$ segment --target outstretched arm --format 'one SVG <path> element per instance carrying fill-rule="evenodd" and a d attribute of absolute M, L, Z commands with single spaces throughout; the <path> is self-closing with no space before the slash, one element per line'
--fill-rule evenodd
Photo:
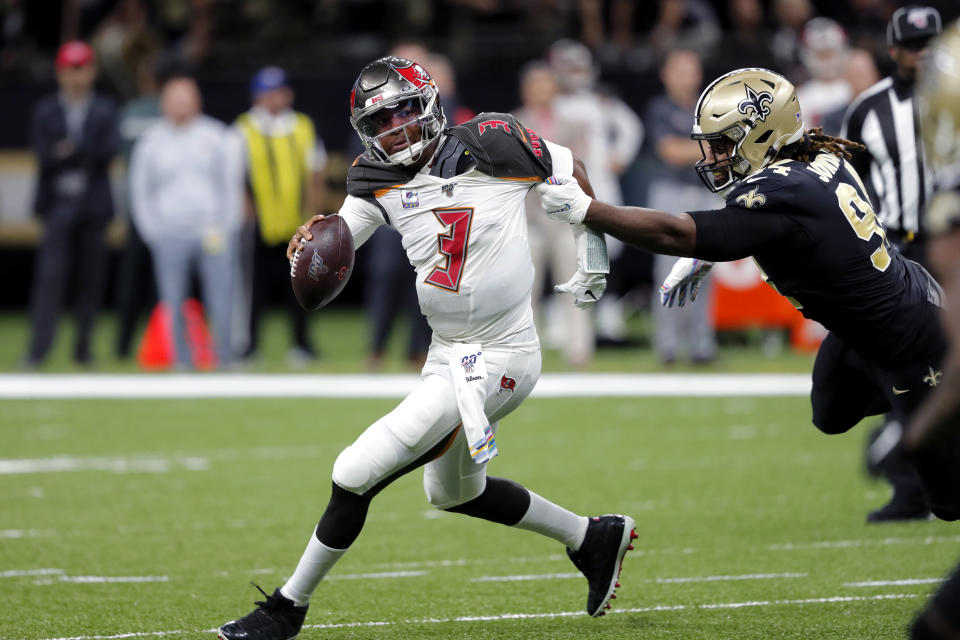
<path fill-rule="evenodd" d="M 595 231 L 609 234 L 627 243 L 652 252 L 674 255 L 691 256 L 696 244 L 696 226 L 692 218 L 686 214 L 675 216 L 662 211 L 637 207 L 617 206 L 594 200 L 580 188 L 578 181 L 567 178 L 554 176 L 536 187 L 542 204 L 549 217 L 586 225 Z"/>
<path fill-rule="evenodd" d="M 583 222 L 591 228 L 611 235 L 628 244 L 656 253 L 680 256 L 692 256 L 696 245 L 696 225 L 692 217 L 685 213 L 674 215 L 658 210 L 638 207 L 616 206 L 595 200 L 589 205 Z"/>
<path fill-rule="evenodd" d="M 674 215 L 658 210 L 639 207 L 617 206 L 594 200 L 582 191 L 575 180 L 553 175 L 536 188 L 548 217 L 573 223 L 584 224 L 595 231 L 609 234 L 629 244 L 655 253 L 696 258 L 712 261 L 727 261 L 749 257 L 761 250 L 774 248 L 797 249 L 809 246 L 814 240 L 801 222 L 788 212 L 765 210 L 761 213 L 729 205 L 720 210 L 691 212 Z"/>

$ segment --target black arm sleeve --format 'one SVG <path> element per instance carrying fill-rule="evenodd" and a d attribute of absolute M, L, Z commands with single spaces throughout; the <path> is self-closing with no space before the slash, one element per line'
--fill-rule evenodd
<path fill-rule="evenodd" d="M 688 212 L 696 224 L 696 242 L 693 257 L 713 261 L 730 261 L 749 257 L 760 251 L 768 251 L 776 246 L 794 245 L 799 238 L 807 238 L 806 233 L 790 215 L 769 210 L 751 211 L 737 207 L 727 207 L 719 210 Z"/>

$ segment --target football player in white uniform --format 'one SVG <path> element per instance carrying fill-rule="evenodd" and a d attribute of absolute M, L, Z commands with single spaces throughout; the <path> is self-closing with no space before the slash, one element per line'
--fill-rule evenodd
<path fill-rule="evenodd" d="M 351 95 L 351 122 L 367 149 L 347 172 L 347 197 L 340 210 L 359 247 L 379 225 L 390 224 L 402 235 L 402 244 L 416 272 L 420 306 L 434 332 L 420 384 L 394 410 L 370 426 L 335 460 L 331 498 L 291 578 L 245 617 L 223 625 L 218 632 L 223 640 L 287 640 L 300 632 L 311 593 L 360 534 L 372 498 L 396 478 L 423 465 L 426 497 L 437 508 L 540 533 L 564 544 L 572 561 L 589 580 L 587 613 L 602 616 L 613 596 L 622 559 L 636 535 L 632 518 L 615 514 L 589 518 L 574 514 L 508 479 L 486 476 L 486 462 L 498 453 L 494 437 L 499 420 L 515 409 L 531 392 L 540 374 L 540 348 L 531 313 L 533 270 L 527 236 L 523 199 L 529 190 L 552 174 L 574 176 L 590 191 L 584 170 L 567 149 L 543 140 L 506 113 L 483 113 L 465 124 L 446 129 L 435 83 L 421 65 L 395 56 L 373 61 L 360 72 Z M 602 295 L 608 266 L 602 237 L 576 225 L 579 270 L 560 290 L 573 294 L 577 306 L 590 306 Z M 298 230 L 288 246 L 288 258 L 293 255 L 317 215 Z"/>

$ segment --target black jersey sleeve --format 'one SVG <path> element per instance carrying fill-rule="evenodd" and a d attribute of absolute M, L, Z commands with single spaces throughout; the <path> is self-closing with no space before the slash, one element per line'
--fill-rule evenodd
<path fill-rule="evenodd" d="M 807 235 L 801 225 L 788 214 L 766 210 L 759 212 L 730 206 L 717 210 L 689 212 L 696 225 L 696 242 L 693 257 L 713 261 L 730 261 L 749 257 L 776 246 L 793 245 L 806 239 Z"/>
<path fill-rule="evenodd" d="M 447 130 L 448 134 L 459 139 L 472 155 L 478 170 L 490 176 L 511 179 L 548 178 L 553 172 L 552 161 L 547 146 L 537 133 L 526 127 L 509 113 L 484 112 L 467 122 Z"/>

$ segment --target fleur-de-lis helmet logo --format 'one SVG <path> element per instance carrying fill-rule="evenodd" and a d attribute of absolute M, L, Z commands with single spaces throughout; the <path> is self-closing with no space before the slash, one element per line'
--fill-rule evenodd
<path fill-rule="evenodd" d="M 771 93 L 767 91 L 756 92 L 753 88 L 745 84 L 747 97 L 738 104 L 738 111 L 749 117 L 751 109 L 756 114 L 756 118 L 763 122 L 771 112 L 769 105 L 773 102 L 773 97 Z"/>

